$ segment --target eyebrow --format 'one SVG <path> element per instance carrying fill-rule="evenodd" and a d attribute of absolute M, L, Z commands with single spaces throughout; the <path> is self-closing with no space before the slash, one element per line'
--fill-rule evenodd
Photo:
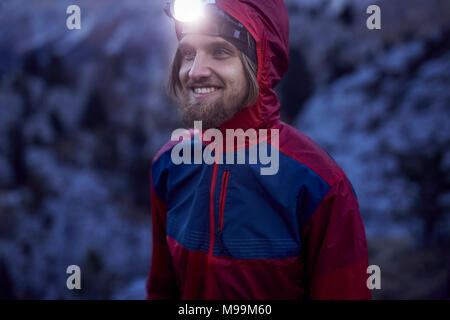
<path fill-rule="evenodd" d="M 215 48 L 221 46 L 226 47 L 227 49 L 235 51 L 235 47 L 231 44 L 226 41 L 223 41 L 217 40 L 208 44 L 207 47 L 211 48 Z"/>
<path fill-rule="evenodd" d="M 212 41 L 214 42 L 210 42 L 205 45 L 206 48 L 209 49 L 216 48 L 221 46 L 225 47 L 229 50 L 233 52 L 236 52 L 236 48 L 231 44 L 226 41 L 216 40 Z M 188 43 L 180 43 L 178 47 L 179 50 L 181 50 L 189 48 L 194 48 L 194 46 Z"/>

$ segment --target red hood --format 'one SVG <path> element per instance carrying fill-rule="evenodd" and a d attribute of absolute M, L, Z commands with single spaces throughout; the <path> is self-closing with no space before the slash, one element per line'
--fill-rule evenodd
<path fill-rule="evenodd" d="M 222 125 L 221 130 L 227 129 L 270 128 L 278 127 L 280 110 L 280 104 L 274 88 L 281 79 L 288 68 L 289 62 L 289 23 L 287 11 L 285 4 L 282 0 L 216 0 L 216 5 L 243 24 L 256 41 L 258 68 L 257 80 L 259 85 L 259 96 L 257 101 L 253 106 L 243 109 Z"/>

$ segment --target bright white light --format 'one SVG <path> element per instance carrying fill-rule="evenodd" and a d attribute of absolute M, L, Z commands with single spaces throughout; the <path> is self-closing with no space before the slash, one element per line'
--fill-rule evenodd
<path fill-rule="evenodd" d="M 203 15 L 203 10 L 204 6 L 202 0 L 176 0 L 174 4 L 174 16 L 176 20 L 183 22 L 191 22 L 197 19 Z"/>

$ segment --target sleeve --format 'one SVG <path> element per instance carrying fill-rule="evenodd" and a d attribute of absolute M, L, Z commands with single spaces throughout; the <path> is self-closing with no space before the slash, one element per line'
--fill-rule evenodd
<path fill-rule="evenodd" d="M 150 271 L 146 283 L 146 300 L 169 299 L 179 299 L 179 291 L 175 279 L 175 274 L 166 238 L 166 220 L 167 208 L 163 201 L 158 196 L 153 186 L 153 179 L 150 177 L 151 187 L 151 205 L 152 227 L 152 255 Z"/>
<path fill-rule="evenodd" d="M 314 299 L 371 299 L 371 294 L 366 284 L 367 279 L 368 253 L 365 232 L 359 210 L 359 205 L 352 187 L 348 179 L 344 176 L 331 186 L 328 192 L 320 203 L 311 217 L 303 232 L 303 243 L 306 248 L 305 257 L 307 284 L 309 288 L 309 298 Z"/>

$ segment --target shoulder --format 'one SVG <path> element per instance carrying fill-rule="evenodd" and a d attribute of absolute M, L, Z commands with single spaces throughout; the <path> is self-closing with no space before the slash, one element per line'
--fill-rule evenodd
<path fill-rule="evenodd" d="M 162 146 L 153 158 L 151 166 L 151 179 L 152 183 L 160 192 L 162 194 L 167 177 L 169 169 L 175 165 L 172 159 L 172 151 L 175 146 L 181 143 L 186 142 L 190 143 L 194 135 L 193 129 L 181 129 L 176 133 L 172 134 L 171 138 Z"/>
<path fill-rule="evenodd" d="M 153 165 L 163 159 L 160 158 L 165 154 L 170 153 L 170 151 L 175 145 L 179 143 L 179 141 L 168 140 L 159 150 L 153 158 L 152 163 Z"/>
<path fill-rule="evenodd" d="M 281 122 L 280 127 L 280 133 L 279 148 L 280 152 L 284 154 L 307 167 L 323 179 L 327 184 L 331 186 L 337 183 L 339 180 L 346 179 L 344 172 L 329 154 L 322 148 L 315 143 L 310 137 L 289 125 Z"/>
<path fill-rule="evenodd" d="M 178 140 L 175 139 L 174 140 L 172 136 L 159 150 L 154 157 L 152 161 L 153 165 L 157 162 L 163 161 L 162 160 L 163 156 L 167 154 L 170 154 L 170 152 L 174 146 L 184 141 L 193 137 L 194 133 L 192 129 L 182 129 L 182 133 L 176 135 L 177 138 L 178 136 Z"/>
<path fill-rule="evenodd" d="M 181 141 L 175 141 L 170 139 L 162 146 L 153 158 L 151 166 L 150 175 L 150 180 L 152 188 L 160 199 L 165 199 L 165 195 L 167 190 L 167 185 L 168 171 L 172 164 L 171 157 L 171 150 Z"/>

